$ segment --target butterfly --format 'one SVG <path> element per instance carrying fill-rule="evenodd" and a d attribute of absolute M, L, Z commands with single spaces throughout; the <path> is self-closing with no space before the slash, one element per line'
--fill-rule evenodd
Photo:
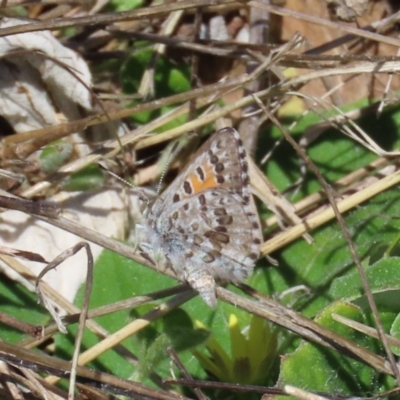
<path fill-rule="evenodd" d="M 159 269 L 171 269 L 179 280 L 186 282 L 197 291 L 206 303 L 212 307 L 216 306 L 216 283 L 240 283 L 253 272 L 255 262 L 259 258 L 262 235 L 258 213 L 251 194 L 246 152 L 239 134 L 235 129 L 227 127 L 216 132 L 202 145 L 188 164 L 167 189 L 145 208 L 137 228 L 137 238 L 141 250 L 154 260 Z"/>

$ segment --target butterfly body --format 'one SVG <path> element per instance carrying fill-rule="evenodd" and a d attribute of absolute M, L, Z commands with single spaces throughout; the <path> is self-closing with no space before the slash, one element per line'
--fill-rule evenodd
<path fill-rule="evenodd" d="M 262 238 L 258 215 L 250 191 L 246 154 L 238 132 L 232 128 L 224 128 L 213 135 L 199 150 L 185 169 L 165 191 L 145 210 L 138 234 L 141 249 L 151 256 L 160 269 L 171 268 L 179 280 L 188 282 L 211 307 L 216 305 L 215 286 L 217 281 L 223 283 L 228 282 L 239 283 L 252 273 L 255 262 L 259 256 L 259 248 Z"/>

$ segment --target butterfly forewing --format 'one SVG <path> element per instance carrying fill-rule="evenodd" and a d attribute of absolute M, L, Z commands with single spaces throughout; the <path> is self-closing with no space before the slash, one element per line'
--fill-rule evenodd
<path fill-rule="evenodd" d="M 225 282 L 240 282 L 250 274 L 258 257 L 262 236 L 257 211 L 250 193 L 246 154 L 238 132 L 230 127 L 219 131 L 202 146 L 185 169 L 147 211 L 147 222 L 144 226 L 143 238 L 155 259 L 173 269 L 178 278 L 186 281 L 197 290 L 208 304 L 215 305 L 215 279 Z"/>

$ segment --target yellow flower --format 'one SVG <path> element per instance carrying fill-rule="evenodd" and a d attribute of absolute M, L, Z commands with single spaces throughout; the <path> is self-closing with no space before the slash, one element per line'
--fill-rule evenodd
<path fill-rule="evenodd" d="M 254 384 L 260 381 L 266 377 L 275 358 L 277 345 L 276 334 L 272 331 L 270 326 L 265 320 L 255 316 L 251 317 L 250 325 L 245 328 L 246 334 L 240 328 L 236 315 L 231 314 L 229 318 L 229 329 L 231 348 L 230 355 L 226 352 L 217 340 L 211 335 L 205 345 L 210 355 L 209 356 L 197 350 L 192 351 L 194 355 L 205 369 L 221 381 L 226 382 L 249 384 Z M 198 321 L 196 322 L 197 327 L 202 329 L 206 328 Z"/>

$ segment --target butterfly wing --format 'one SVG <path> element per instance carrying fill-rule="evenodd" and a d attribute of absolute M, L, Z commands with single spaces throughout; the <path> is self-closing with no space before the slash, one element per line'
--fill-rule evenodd
<path fill-rule="evenodd" d="M 225 282 L 240 282 L 252 273 L 255 262 L 259 256 L 259 247 L 261 243 L 261 236 L 260 227 L 254 204 L 249 205 L 248 210 L 244 211 L 242 199 L 235 194 L 231 194 L 222 189 L 216 189 L 204 194 L 207 200 L 205 207 L 199 197 L 195 196 L 191 201 L 183 202 L 183 206 L 188 205 L 185 210 L 180 212 L 180 219 L 168 227 L 170 246 L 170 252 L 175 261 L 179 260 L 191 264 L 196 264 L 220 281 Z M 196 221 L 193 221 L 192 215 L 196 215 Z"/>
<path fill-rule="evenodd" d="M 175 180 L 158 198 L 154 203 L 153 210 L 160 214 L 162 209 L 180 201 L 182 201 L 195 195 L 213 188 L 223 188 L 227 190 L 238 194 L 246 199 L 249 197 L 249 186 L 248 167 L 246 157 L 246 153 L 241 139 L 239 134 L 234 128 L 224 128 L 215 133 L 211 138 L 202 145 L 182 172 Z"/>
<path fill-rule="evenodd" d="M 153 204 L 148 215 L 148 221 L 158 239 L 157 246 L 176 274 L 178 278 L 185 280 L 198 291 L 205 301 L 211 305 L 215 304 L 215 283 L 214 278 L 224 282 L 240 282 L 250 274 L 259 255 L 259 248 L 262 238 L 257 212 L 250 191 L 246 154 L 238 132 L 230 127 L 219 131 L 199 149 L 193 160 L 171 185 Z"/>

